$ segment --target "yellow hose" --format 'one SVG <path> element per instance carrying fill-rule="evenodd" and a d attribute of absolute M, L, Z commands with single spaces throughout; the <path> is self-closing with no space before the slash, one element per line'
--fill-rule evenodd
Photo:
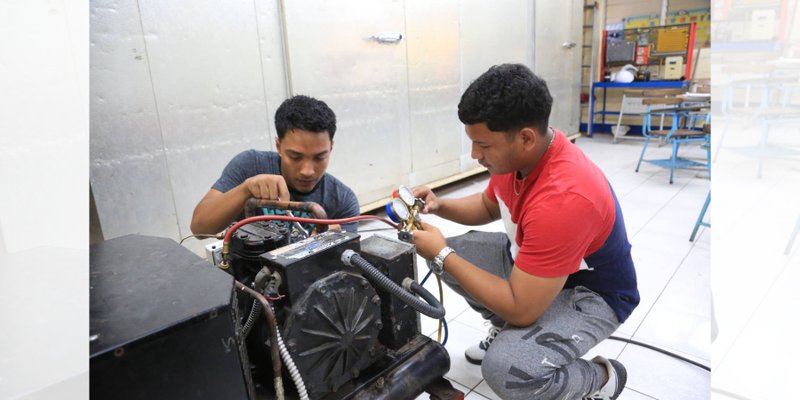
<path fill-rule="evenodd" d="M 443 295 L 443 289 L 440 276 L 436 274 L 436 278 L 439 290 L 439 300 L 442 305 L 444 304 Z M 443 328 L 442 319 L 438 320 L 438 328 L 437 341 L 442 344 L 442 334 Z"/>

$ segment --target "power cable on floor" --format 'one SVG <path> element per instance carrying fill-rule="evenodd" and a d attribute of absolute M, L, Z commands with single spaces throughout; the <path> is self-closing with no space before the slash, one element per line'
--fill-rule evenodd
<path fill-rule="evenodd" d="M 609 336 L 608 339 L 616 340 L 644 347 L 661 353 L 691 364 L 706 370 L 710 372 L 710 367 L 707 366 L 679 355 L 657 347 L 644 343 L 630 339 L 614 336 Z"/>

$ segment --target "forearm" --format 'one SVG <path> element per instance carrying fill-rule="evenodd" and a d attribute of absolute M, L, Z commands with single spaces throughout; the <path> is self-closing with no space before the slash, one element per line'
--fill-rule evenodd
<path fill-rule="evenodd" d="M 466 197 L 457 199 L 439 199 L 439 206 L 435 214 L 441 217 L 463 225 L 482 225 L 494 221 L 495 219 L 483 204 L 482 193 L 477 193 Z"/>
<path fill-rule="evenodd" d="M 242 210 L 246 202 L 250 198 L 250 193 L 243 184 L 234 188 L 227 192 L 211 197 L 207 195 L 196 207 L 193 214 L 191 225 L 191 229 L 194 234 L 214 234 L 223 230 L 227 225 L 231 223 Z"/>
<path fill-rule="evenodd" d="M 455 253 L 445 259 L 445 271 L 458 281 L 462 288 L 473 298 L 502 318 L 507 322 L 519 326 L 526 326 L 533 322 L 526 319 L 521 311 L 530 306 L 517 304 L 511 286 L 508 281 L 477 267 Z"/>

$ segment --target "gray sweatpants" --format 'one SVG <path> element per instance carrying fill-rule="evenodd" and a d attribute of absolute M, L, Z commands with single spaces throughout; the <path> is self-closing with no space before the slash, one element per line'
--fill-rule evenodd
<path fill-rule="evenodd" d="M 501 318 L 469 296 L 452 277 L 444 273 L 441 278 L 455 291 L 465 297 L 470 306 L 495 325 L 504 327 L 490 346 L 482 363 L 482 375 L 489 385 L 502 399 L 578 399 L 599 389 L 605 382 L 605 367 L 579 358 L 598 343 L 612 334 L 620 325 L 614 312 L 599 295 L 581 286 L 561 291 L 547 310 L 534 324 L 524 327 L 508 325 Z M 448 244 L 461 256 L 480 268 L 505 279 L 510 277 L 513 264 L 509 251 L 509 242 L 505 233 L 472 231 L 463 235 L 446 239 Z"/>

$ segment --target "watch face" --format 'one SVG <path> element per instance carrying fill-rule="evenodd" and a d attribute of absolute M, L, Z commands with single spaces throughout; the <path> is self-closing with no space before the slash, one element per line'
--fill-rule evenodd
<path fill-rule="evenodd" d="M 394 198 L 392 201 L 392 210 L 395 214 L 400 220 L 404 220 L 408 219 L 409 215 L 410 215 L 406 204 L 399 198 Z"/>
<path fill-rule="evenodd" d="M 405 204 L 409 206 L 413 206 L 415 202 L 415 199 L 411 190 L 406 187 L 401 185 L 398 190 L 398 195 L 399 197 Z"/>

